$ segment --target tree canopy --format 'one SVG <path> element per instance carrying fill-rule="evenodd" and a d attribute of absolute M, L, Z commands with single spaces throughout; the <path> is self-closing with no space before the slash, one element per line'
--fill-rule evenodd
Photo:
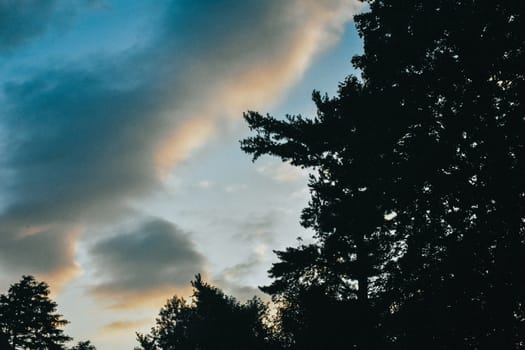
<path fill-rule="evenodd" d="M 13 349 L 26 349 L 36 350 L 47 349 L 51 350 L 56 349 L 65 349 L 64 343 L 72 339 L 65 334 L 61 328 L 69 322 L 64 320 L 61 315 L 57 313 L 57 304 L 49 298 L 49 286 L 44 282 L 37 282 L 33 276 L 23 276 L 20 282 L 11 285 L 6 295 L 0 295 L 0 332 L 3 345 Z"/>
<path fill-rule="evenodd" d="M 317 241 L 312 246 L 293 248 L 277 253 L 281 261 L 270 270 L 275 282 L 263 289 L 282 302 L 281 312 L 308 323 L 299 309 L 311 308 L 298 291 L 321 289 L 322 295 L 336 302 L 345 302 L 360 321 L 358 325 L 350 322 L 347 334 L 339 334 L 360 349 L 384 347 L 407 348 L 473 349 L 518 348 L 523 345 L 524 280 L 520 271 L 525 255 L 525 168 L 524 139 L 525 135 L 524 90 L 525 4 L 518 1 L 395 1 L 376 0 L 368 2 L 369 10 L 354 19 L 364 42 L 364 54 L 353 58 L 353 65 L 362 72 L 360 77 L 348 77 L 340 84 L 337 96 L 330 98 L 314 92 L 313 98 L 318 110 L 316 117 L 289 116 L 281 119 L 251 111 L 244 115 L 255 135 L 242 141 L 241 148 L 256 158 L 266 154 L 276 156 L 297 166 L 313 168 L 314 174 L 310 179 L 311 201 L 302 216 L 302 225 L 315 229 Z"/>

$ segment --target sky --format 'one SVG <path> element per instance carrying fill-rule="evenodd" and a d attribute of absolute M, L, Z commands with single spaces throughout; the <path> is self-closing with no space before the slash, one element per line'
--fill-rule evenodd
<path fill-rule="evenodd" d="M 155 0 L 0 0 L 0 227 L 0 293 L 28 273 L 49 284 L 60 311 L 70 323 L 65 331 L 77 341 L 88 339 L 100 350 L 123 350 L 135 347 L 135 331 L 148 331 L 165 300 L 173 295 L 188 296 L 191 292 L 189 283 L 198 272 L 208 281 L 241 300 L 262 295 L 256 287 L 269 282 L 266 272 L 276 260 L 273 251 L 297 244 L 297 236 L 308 240 L 312 234 L 299 225 L 300 210 L 308 204 L 307 169 L 297 169 L 274 158 L 264 157 L 255 162 L 239 149 L 239 140 L 251 135 L 241 115 L 251 109 L 281 117 L 288 113 L 315 116 L 315 108 L 309 97 L 314 89 L 334 95 L 339 81 L 353 72 L 349 59 L 363 49 L 351 17 L 363 9 L 357 0 Z"/>

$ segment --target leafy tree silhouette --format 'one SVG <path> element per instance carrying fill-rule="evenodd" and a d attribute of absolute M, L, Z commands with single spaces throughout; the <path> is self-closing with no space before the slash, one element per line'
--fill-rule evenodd
<path fill-rule="evenodd" d="M 7 295 L 0 295 L 0 329 L 3 336 L 4 346 L 7 341 L 9 347 L 6 349 L 32 349 L 36 350 L 45 349 L 65 349 L 63 344 L 72 339 L 63 333 L 62 327 L 68 323 L 62 316 L 56 313 L 57 304 L 49 298 L 49 288 L 46 283 L 37 281 L 31 276 L 23 276 L 21 281 L 10 286 Z"/>
<path fill-rule="evenodd" d="M 271 349 L 272 343 L 272 336 L 271 331 L 265 321 L 268 315 L 268 306 L 256 298 L 242 304 L 232 297 L 227 296 L 220 290 L 204 282 L 199 274 L 192 283 L 194 293 L 190 302 L 176 296 L 170 299 L 161 310 L 151 333 L 146 335 L 137 333 L 137 339 L 141 346 L 137 349 L 150 350 L 185 349 L 189 350 L 224 349 Z"/>
<path fill-rule="evenodd" d="M 339 87 L 339 97 L 331 99 L 314 92 L 313 99 L 318 109 L 317 118 L 309 119 L 298 116 L 287 116 L 285 120 L 280 120 L 254 112 L 248 112 L 245 117 L 251 129 L 258 134 L 241 142 L 241 148 L 256 158 L 263 154 L 276 155 L 294 165 L 314 168 L 317 174 L 310 177 L 309 186 L 312 198 L 307 208 L 303 210 L 302 224 L 315 230 L 317 243 L 277 253 L 282 262 L 275 264 L 269 274 L 276 279 L 272 285 L 262 288 L 283 305 L 289 305 L 293 299 L 294 308 L 306 308 L 302 298 L 297 298 L 296 290 L 302 290 L 302 296 L 309 289 L 330 299 L 329 304 L 342 304 L 333 309 L 332 317 L 326 317 L 321 307 L 315 309 L 323 313 L 315 316 L 305 310 L 297 315 L 310 314 L 309 320 L 324 318 L 324 343 L 318 343 L 319 334 L 307 332 L 302 336 L 294 336 L 297 348 L 325 349 L 328 342 L 333 342 L 330 346 L 354 345 L 363 348 L 378 346 L 375 331 L 377 321 L 372 301 L 376 296 L 381 267 L 393 257 L 391 224 L 385 217 L 385 213 L 392 210 L 386 194 L 382 168 L 386 168 L 385 145 L 375 143 L 377 123 L 365 113 L 365 108 L 371 100 L 370 95 L 356 78 L 349 78 Z M 351 334 L 338 332 L 344 324 L 353 325 Z M 309 324 L 308 320 L 297 319 L 297 324 Z M 358 152 L 353 148 L 367 145 Z M 282 317 L 288 311 L 285 306 L 282 310 Z M 355 113 L 359 117 L 347 118 Z M 353 323 L 350 318 L 360 319 Z M 299 345 L 300 338 L 305 345 Z"/>
<path fill-rule="evenodd" d="M 288 116 L 282 120 L 250 111 L 244 117 L 256 135 L 241 141 L 241 148 L 257 158 L 265 154 L 277 156 L 297 166 L 314 168 L 315 172 L 309 182 L 312 198 L 302 217 L 302 225 L 315 229 L 317 242 L 277 253 L 281 260 L 269 271 L 275 282 L 263 289 L 282 302 L 281 315 L 291 319 L 298 325 L 309 325 L 305 310 L 309 304 L 300 290 L 321 290 L 326 302 L 356 299 L 352 312 L 362 321 L 338 336 L 349 338 L 348 344 L 363 349 L 384 347 L 454 349 L 518 349 L 525 343 L 523 331 L 525 293 L 521 269 L 525 254 L 525 158 L 523 138 L 525 134 L 524 91 L 525 3 L 516 1 L 433 1 L 409 0 L 396 2 L 376 0 L 369 2 L 369 11 L 354 18 L 364 42 L 364 54 L 353 58 L 353 65 L 362 72 L 361 79 L 350 77 L 340 84 L 337 96 L 329 99 L 314 91 L 313 98 L 318 110 L 316 117 Z M 300 337 L 291 331 L 296 344 Z"/>
<path fill-rule="evenodd" d="M 396 233 L 404 245 L 402 257 L 388 270 L 389 280 L 385 296 L 394 311 L 389 329 L 399 329 L 393 336 L 402 348 L 430 347 L 468 349 L 519 348 L 523 346 L 523 279 L 520 270 L 524 255 L 525 188 L 523 183 L 524 167 L 524 52 L 525 35 L 523 29 L 524 3 L 514 1 L 443 1 L 429 2 L 412 0 L 400 2 L 376 1 L 370 4 L 370 11 L 355 19 L 365 42 L 365 55 L 353 60 L 381 102 L 377 113 L 393 116 L 380 125 L 385 128 L 400 130 L 400 136 L 392 143 L 391 192 L 387 197 L 394 199 Z"/>
<path fill-rule="evenodd" d="M 3 333 L 3 329 L 1 332 L 0 330 L 0 349 L 3 350 L 11 350 L 12 348 L 9 343 L 9 339 L 8 335 Z"/>
<path fill-rule="evenodd" d="M 396 256 L 396 239 L 392 232 L 392 222 L 384 216 L 393 211 L 393 201 L 389 199 L 390 181 L 388 169 L 391 163 L 390 146 L 387 142 L 377 142 L 382 139 L 392 140 L 392 130 L 377 128 L 384 116 L 380 114 L 370 114 L 369 106 L 374 100 L 370 88 L 354 77 L 350 77 L 340 84 L 337 98 L 329 98 L 314 91 L 313 98 L 318 110 L 317 117 L 310 119 L 299 116 L 286 116 L 285 121 L 251 111 L 245 114 L 245 118 L 256 135 L 241 141 L 241 149 L 254 155 L 254 160 L 264 154 L 275 155 L 294 165 L 315 168 L 315 174 L 310 177 L 309 186 L 312 197 L 308 207 L 304 209 L 301 217 L 303 226 L 315 229 L 317 242 L 311 246 L 279 252 L 277 256 L 287 258 L 270 270 L 270 275 L 278 280 L 263 290 L 282 300 L 295 299 L 296 303 L 302 302 L 293 295 L 294 283 L 300 289 L 308 288 L 313 285 L 322 286 L 327 297 L 331 297 L 333 303 L 344 303 L 345 307 L 336 308 L 332 317 L 325 320 L 325 331 L 340 329 L 342 324 L 349 324 L 349 314 L 360 322 L 352 322 L 351 333 L 346 332 L 332 337 L 323 337 L 337 344 L 370 348 L 379 346 L 375 327 L 379 324 L 375 309 L 375 301 L 381 288 L 382 267 Z M 302 339 L 314 349 L 324 349 L 326 345 L 316 345 L 316 334 L 309 332 Z M 303 324 L 307 320 L 297 320 Z"/>

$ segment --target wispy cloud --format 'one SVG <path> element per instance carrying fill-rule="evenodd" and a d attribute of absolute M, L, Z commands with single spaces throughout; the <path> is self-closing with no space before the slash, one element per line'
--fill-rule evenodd
<path fill-rule="evenodd" d="M 232 238 L 235 240 L 240 240 L 249 245 L 259 244 L 263 243 L 266 244 L 270 244 L 274 243 L 274 239 L 276 223 L 279 221 L 279 214 L 275 211 L 271 211 L 261 215 L 251 215 L 247 217 L 241 222 L 238 225 L 238 232 L 234 234 Z"/>
<path fill-rule="evenodd" d="M 275 211 L 270 211 L 263 215 L 249 215 L 241 221 L 236 224 L 238 231 L 231 237 L 234 242 L 241 243 L 245 251 L 249 252 L 248 257 L 235 264 L 225 268 L 214 276 L 213 282 L 226 291 L 242 300 L 246 300 L 256 296 L 268 301 L 269 297 L 263 293 L 257 288 L 246 283 L 254 273 L 261 270 L 261 268 L 266 269 L 268 265 L 269 247 L 275 244 L 275 227 L 279 220 L 279 213 Z"/>
<path fill-rule="evenodd" d="M 151 319 L 144 319 L 140 320 L 134 320 L 130 321 L 126 320 L 112 322 L 104 326 L 101 330 L 103 334 L 119 333 L 133 331 L 151 322 Z"/>
<path fill-rule="evenodd" d="M 197 183 L 197 187 L 203 189 L 208 189 L 212 187 L 213 187 L 214 183 L 208 180 L 202 180 Z"/>
<path fill-rule="evenodd" d="M 288 163 L 283 163 L 279 161 L 270 161 L 256 169 L 261 174 L 270 178 L 278 182 L 291 182 L 299 180 L 303 180 L 307 177 L 309 172 L 305 169 L 303 169 L 293 166 Z"/>

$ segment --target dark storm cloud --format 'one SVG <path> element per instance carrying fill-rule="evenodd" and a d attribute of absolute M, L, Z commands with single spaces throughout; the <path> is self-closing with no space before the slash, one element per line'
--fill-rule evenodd
<path fill-rule="evenodd" d="M 149 44 L 113 56 L 35 72 L 32 76 L 21 77 L 3 85 L 0 128 L 2 136 L 0 166 L 2 209 L 0 216 L 0 247 L 10 247 L 10 254 L 0 254 L 0 267 L 12 267 L 26 248 L 36 246 L 36 240 L 48 239 L 39 246 L 50 261 L 42 265 L 40 259 L 28 256 L 22 265 L 38 271 L 56 273 L 75 265 L 71 245 L 63 246 L 61 237 L 74 237 L 68 232 L 97 223 L 115 220 L 129 209 L 129 204 L 162 187 L 159 168 L 168 168 L 185 157 L 191 148 L 205 141 L 206 133 L 200 132 L 228 112 L 240 117 L 243 110 L 276 97 L 303 72 L 312 56 L 325 40 L 335 38 L 348 16 L 340 16 L 345 0 L 326 0 L 322 5 L 316 0 L 195 1 L 183 0 L 162 2 L 168 6 Z M 52 1 L 25 1 L 26 9 L 19 13 L 12 8 L 16 1 L 0 0 L 0 14 L 13 23 L 7 31 L 0 31 L 0 50 L 20 44 L 46 30 L 49 15 L 57 5 Z M 17 30 L 16 24 L 36 15 L 26 32 Z M 103 259 L 109 271 L 119 260 Z M 34 237 L 25 236 L 27 226 L 32 230 Z"/>
<path fill-rule="evenodd" d="M 103 277 L 103 281 L 94 288 L 94 292 L 103 296 L 147 294 L 168 287 L 180 287 L 187 288 L 190 282 L 197 273 L 203 272 L 205 260 L 203 256 L 198 252 L 187 234 L 171 223 L 161 219 L 151 219 L 125 232 L 119 232 L 114 236 L 100 241 L 93 246 L 90 251 L 98 270 L 98 275 Z"/>

